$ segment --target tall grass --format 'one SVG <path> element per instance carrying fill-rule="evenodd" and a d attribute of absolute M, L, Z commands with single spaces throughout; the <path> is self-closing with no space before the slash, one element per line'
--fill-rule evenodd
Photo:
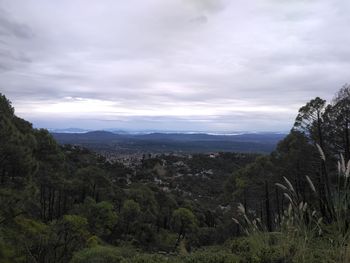
<path fill-rule="evenodd" d="M 327 251 L 328 254 L 333 256 L 326 257 L 323 262 L 350 262 L 350 254 L 347 248 L 350 241 L 350 231 L 349 227 L 350 221 L 350 161 L 346 163 L 343 156 L 339 156 L 336 183 L 331 194 L 327 195 L 327 204 L 332 204 L 332 215 L 330 219 L 325 221 L 322 216 L 322 212 L 318 206 L 301 200 L 292 183 L 285 176 L 282 183 L 276 183 L 276 186 L 282 190 L 284 198 L 289 201 L 280 220 L 275 220 L 275 229 L 274 236 L 279 237 L 280 247 L 288 247 L 284 257 L 290 256 L 290 248 L 294 247 L 295 252 L 294 257 L 298 258 L 296 262 L 308 262 L 308 254 L 313 253 L 319 249 L 321 254 Z M 260 218 L 251 219 L 247 214 L 244 206 L 239 203 L 238 208 L 239 217 L 233 219 L 241 228 L 245 234 L 252 238 L 258 243 L 269 245 L 267 237 L 272 235 L 266 229 Z M 313 194 L 319 198 L 321 196 L 310 177 L 306 176 L 306 180 Z M 323 162 L 327 160 L 321 147 L 317 146 Z"/>

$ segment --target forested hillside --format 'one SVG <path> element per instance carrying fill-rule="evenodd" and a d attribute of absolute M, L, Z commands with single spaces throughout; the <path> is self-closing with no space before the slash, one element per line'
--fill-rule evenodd
<path fill-rule="evenodd" d="M 129 165 L 108 161 L 103 157 L 84 148 L 69 145 L 59 146 L 47 130 L 34 129 L 30 123 L 17 117 L 11 104 L 3 94 L 0 99 L 0 262 L 26 262 L 55 263 L 74 262 L 293 262 L 350 262 L 350 253 L 347 249 L 349 238 L 349 225 L 350 121 L 350 86 L 344 86 L 336 95 L 330 104 L 319 98 L 313 99 L 300 109 L 290 134 L 278 144 L 277 149 L 269 155 L 232 153 L 202 154 L 187 156 L 159 155 L 155 157 L 143 158 L 140 162 Z"/>
<path fill-rule="evenodd" d="M 1 99 L 1 142 L 0 146 L 1 174 L 0 200 L 2 208 L 0 214 L 0 252 L 1 262 L 70 262 L 75 253 L 74 262 L 88 262 L 79 258 L 94 253 L 98 257 L 116 257 L 117 263 L 123 254 L 150 253 L 161 251 L 165 253 L 175 253 L 182 245 L 184 250 L 190 250 L 204 246 L 223 242 L 237 232 L 237 227 L 226 213 L 226 208 L 220 206 L 223 198 L 222 191 L 224 183 L 233 171 L 253 161 L 257 155 L 222 153 L 213 158 L 207 155 L 195 155 L 190 158 L 166 155 L 155 158 L 146 158 L 137 164 L 127 167 L 118 162 L 110 163 L 104 158 L 83 148 L 70 146 L 60 147 L 46 130 L 33 129 L 31 124 L 24 120 L 16 117 L 9 101 L 2 94 Z"/>

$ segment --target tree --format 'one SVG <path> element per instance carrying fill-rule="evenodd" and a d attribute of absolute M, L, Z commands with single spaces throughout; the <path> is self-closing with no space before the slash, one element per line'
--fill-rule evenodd
<path fill-rule="evenodd" d="M 130 189 L 130 193 L 129 197 L 140 205 L 141 213 L 141 218 L 142 222 L 151 224 L 155 225 L 159 211 L 157 201 L 156 201 L 154 192 L 147 186 L 145 185 L 135 185 Z"/>
<path fill-rule="evenodd" d="M 90 166 L 78 169 L 75 175 L 76 182 L 80 189 L 80 197 L 81 195 L 80 201 L 83 202 L 87 196 L 92 197 L 97 203 L 101 198 L 101 193 L 106 192 L 105 188 L 110 188 L 109 191 L 111 191 L 111 183 L 107 176 L 105 171 L 103 169 L 93 165 Z"/>
<path fill-rule="evenodd" d="M 36 141 L 32 133 L 33 129 L 30 123 L 24 120 L 19 118 L 14 115 L 14 110 L 6 97 L 0 94 L 0 178 L 0 184 L 3 184 L 10 180 L 16 180 L 23 183 L 24 179 L 28 176 L 32 176 L 36 172 L 37 164 L 33 154 L 36 147 Z"/>
<path fill-rule="evenodd" d="M 325 119 L 327 134 L 329 145 L 334 155 L 341 153 L 344 155 L 346 162 L 350 159 L 350 101 L 350 85 L 346 84 L 337 92 L 331 104 L 327 108 L 325 114 Z"/>
<path fill-rule="evenodd" d="M 23 217 L 19 217 L 15 219 L 16 227 L 19 231 L 19 234 L 15 238 L 23 252 L 21 253 L 25 254 L 26 260 L 28 262 L 44 262 L 50 255 L 50 250 L 48 246 L 50 237 L 52 235 L 50 227 L 42 222 L 27 218 Z"/>
<path fill-rule="evenodd" d="M 185 208 L 177 208 L 173 213 L 172 217 L 172 221 L 173 229 L 177 232 L 178 236 L 177 240 L 176 241 L 174 249 L 176 249 L 182 239 L 184 239 L 188 233 L 189 233 L 195 229 L 197 225 L 197 220 L 195 216 L 189 209 Z"/>
<path fill-rule="evenodd" d="M 0 93 L 0 116 L 13 116 L 14 114 L 14 108 L 12 106 L 10 101 L 4 95 Z"/>
<path fill-rule="evenodd" d="M 320 145 L 322 149 L 324 148 L 323 135 L 323 115 L 326 105 L 326 101 L 318 97 L 310 101 L 304 106 L 300 108 L 297 116 L 295 122 L 293 129 L 298 130 L 306 134 L 312 140 Z"/>
<path fill-rule="evenodd" d="M 131 200 L 129 199 L 124 202 L 121 212 L 121 216 L 123 224 L 125 227 L 125 233 L 129 235 L 130 227 L 133 223 L 137 221 L 140 214 L 141 209 L 139 204 L 133 200 Z"/>
<path fill-rule="evenodd" d="M 80 216 L 74 215 L 65 215 L 62 219 L 52 224 L 52 230 L 54 234 L 51 238 L 51 243 L 49 247 L 52 251 L 52 258 L 51 262 L 69 262 L 69 259 L 72 257 L 73 253 L 85 247 L 88 239 L 91 235 L 88 231 L 88 222 L 86 218 Z"/>
<path fill-rule="evenodd" d="M 233 198 L 236 203 L 241 202 L 245 206 L 247 210 L 250 208 L 258 210 L 258 207 L 250 207 L 254 204 L 256 204 L 256 198 L 258 197 L 262 200 L 264 200 L 265 186 L 265 180 L 272 182 L 276 181 L 276 168 L 272 162 L 270 156 L 259 156 L 255 161 L 248 165 L 239 169 L 233 173 L 226 183 L 225 188 L 228 193 L 231 193 L 231 198 Z"/>
<path fill-rule="evenodd" d="M 326 101 L 318 97 L 316 98 L 307 103 L 307 104 L 299 109 L 299 113 L 296 118 L 293 130 L 298 130 L 304 133 L 313 142 L 315 146 L 318 145 L 322 150 L 324 155 L 327 156 L 328 155 L 326 149 L 324 140 L 325 132 L 325 125 L 324 118 L 326 107 Z M 322 173 L 319 180 L 320 188 L 325 188 L 323 198 L 323 203 L 325 204 L 329 214 L 328 217 L 332 217 L 332 214 L 334 214 L 334 210 L 333 199 L 331 189 L 331 184 L 328 173 L 326 163 L 326 159 L 322 157 L 320 167 L 320 172 Z"/>
<path fill-rule="evenodd" d="M 105 238 L 109 236 L 113 231 L 114 227 L 117 223 L 118 217 L 113 208 L 112 204 L 106 201 L 104 201 L 97 203 L 94 199 L 90 198 L 86 198 L 84 204 L 80 206 L 78 210 L 79 214 L 86 218 L 88 221 L 89 229 L 90 233 L 100 237 Z"/>
<path fill-rule="evenodd" d="M 277 167 L 278 173 L 288 178 L 296 187 L 296 193 L 300 199 L 306 201 L 307 189 L 308 189 L 305 175 L 307 175 L 316 182 L 318 178 L 315 173 L 318 168 L 319 159 L 319 154 L 315 148 L 310 142 L 309 138 L 303 133 L 295 130 L 292 130 L 283 140 L 279 142 L 276 149 L 272 154 L 274 166 Z"/>

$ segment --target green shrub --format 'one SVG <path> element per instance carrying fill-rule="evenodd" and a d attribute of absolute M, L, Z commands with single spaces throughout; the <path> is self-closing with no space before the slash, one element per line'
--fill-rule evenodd
<path fill-rule="evenodd" d="M 120 263 L 126 257 L 131 257 L 131 253 L 133 252 L 128 249 L 118 248 L 114 247 L 100 246 L 96 246 L 94 247 L 85 249 L 78 252 L 74 254 L 73 258 L 70 263 Z"/>
<path fill-rule="evenodd" d="M 168 257 L 160 255 L 143 254 L 139 254 L 129 259 L 125 259 L 121 262 L 124 263 L 179 263 L 180 261 L 176 258 Z"/>
<path fill-rule="evenodd" d="M 183 262 L 186 263 L 236 263 L 240 262 L 239 257 L 234 255 L 231 253 L 223 251 L 215 251 L 217 252 L 209 251 L 199 251 L 183 258 Z"/>

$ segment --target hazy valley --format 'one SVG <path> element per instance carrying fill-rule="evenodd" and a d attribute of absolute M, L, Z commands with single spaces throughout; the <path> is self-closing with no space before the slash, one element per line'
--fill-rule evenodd
<path fill-rule="evenodd" d="M 93 131 L 85 133 L 62 133 L 50 132 L 59 143 L 64 144 L 80 145 L 99 152 L 127 154 L 138 153 L 196 153 L 227 152 L 266 153 L 273 152 L 278 142 L 286 136 L 286 134 L 280 133 L 250 133 L 234 135 L 213 135 L 201 133 L 193 133 L 189 134 L 183 133 L 160 133 L 138 134 L 126 134 L 114 133 L 106 131 Z"/>

